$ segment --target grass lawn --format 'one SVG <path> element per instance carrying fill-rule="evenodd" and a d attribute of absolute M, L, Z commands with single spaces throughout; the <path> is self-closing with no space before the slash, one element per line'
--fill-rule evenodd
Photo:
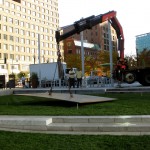
<path fill-rule="evenodd" d="M 59 100 L 48 99 L 39 97 L 23 96 L 9 95 L 11 96 L 0 96 L 0 115 L 150 115 L 150 94 L 145 92 L 142 96 L 138 93 L 134 94 L 125 94 L 108 94 L 96 95 L 99 96 L 117 98 L 117 101 L 99 103 L 89 104 L 84 104 L 80 105 L 78 110 L 76 109 L 76 105 L 75 103 L 59 101 Z M 28 133 L 21 133 L 0 131 L 0 150 L 11 150 L 9 149 L 16 150 L 150 150 L 150 136 L 123 136 L 95 135 L 56 135 L 50 134 Z"/>
<path fill-rule="evenodd" d="M 150 146 L 150 136 L 108 136 L 82 135 L 54 135 L 31 133 L 24 133 L 6 132 L 0 131 L 0 150 L 149 150 Z"/>
<path fill-rule="evenodd" d="M 143 93 L 142 97 L 140 93 L 124 93 L 122 94 L 106 94 L 96 95 L 99 96 L 117 98 L 117 100 L 109 102 L 98 103 L 88 104 L 81 104 L 79 105 L 79 109 L 76 108 L 76 104 L 74 103 L 56 100 L 38 97 L 26 96 L 16 96 L 18 95 L 2 96 L 0 98 L 0 115 L 150 115 L 150 93 Z"/>

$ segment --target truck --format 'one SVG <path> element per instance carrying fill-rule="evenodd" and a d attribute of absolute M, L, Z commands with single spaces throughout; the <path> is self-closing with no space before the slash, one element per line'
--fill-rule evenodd
<path fill-rule="evenodd" d="M 29 68 L 30 72 L 30 76 L 32 73 L 37 73 L 39 80 L 52 80 L 50 81 L 55 80 L 59 80 L 59 77 L 58 66 L 57 62 L 52 62 L 54 63 L 46 63 L 34 64 L 30 64 Z M 66 66 L 66 63 L 61 62 L 63 63 L 61 63 L 63 70 L 64 74 L 65 72 L 66 68 L 67 70 Z"/>
<path fill-rule="evenodd" d="M 136 81 L 137 81 L 144 86 L 150 86 L 150 67 L 144 68 L 146 67 L 138 67 L 134 69 L 129 69 L 127 63 L 125 66 L 124 63 L 126 61 L 124 57 L 124 36 L 122 27 L 116 16 L 116 11 L 109 11 L 109 12 L 95 16 L 95 15 L 90 16 L 86 18 L 81 19 L 77 21 L 72 24 L 61 28 L 55 32 L 55 34 L 58 50 L 58 60 L 60 60 L 60 55 L 59 45 L 60 41 L 62 41 L 71 36 L 74 34 L 78 34 L 83 31 L 88 29 L 92 29 L 95 25 L 102 23 L 106 21 L 110 21 L 109 22 L 116 32 L 117 36 L 118 44 L 118 60 L 116 60 L 116 66 L 113 73 L 113 78 L 119 81 L 121 81 L 125 82 L 129 84 L 133 83 Z M 66 32 L 62 32 L 64 28 L 66 28 L 71 29 Z M 61 71 L 61 67 L 59 64 L 59 68 Z"/>

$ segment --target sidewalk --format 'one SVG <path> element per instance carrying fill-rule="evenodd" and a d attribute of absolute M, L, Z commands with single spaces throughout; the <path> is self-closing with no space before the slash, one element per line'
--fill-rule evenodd
<path fill-rule="evenodd" d="M 98 135 L 146 135 L 150 135 L 150 115 L 144 116 L 91 116 L 7 116 L 3 115 L 5 116 L 0 116 L 0 130 L 18 132 L 30 132 L 35 133 L 56 134 L 73 134 L 80 135 L 78 134 Z"/>

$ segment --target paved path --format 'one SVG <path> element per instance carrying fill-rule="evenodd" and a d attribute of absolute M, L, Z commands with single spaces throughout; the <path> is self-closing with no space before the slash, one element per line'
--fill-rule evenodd
<path fill-rule="evenodd" d="M 23 132 L 41 133 L 52 134 L 80 134 L 99 135 L 150 135 L 150 115 L 144 116 L 91 116 L 12 116 L 2 115 L 4 116 L 0 116 L 0 130 L 8 131 Z"/>

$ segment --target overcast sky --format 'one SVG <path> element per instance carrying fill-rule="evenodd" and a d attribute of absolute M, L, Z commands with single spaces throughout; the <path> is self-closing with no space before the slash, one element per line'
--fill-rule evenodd
<path fill-rule="evenodd" d="M 65 26 L 71 24 L 80 19 L 83 18 L 93 15 L 97 15 L 102 14 L 108 12 L 112 10 L 117 11 L 117 17 L 122 26 L 124 34 L 125 40 L 125 54 L 130 55 L 131 55 L 135 54 L 136 50 L 135 43 L 135 36 L 141 34 L 147 33 L 150 32 L 150 0 L 58 0 L 59 7 L 60 23 L 60 27 Z"/>

